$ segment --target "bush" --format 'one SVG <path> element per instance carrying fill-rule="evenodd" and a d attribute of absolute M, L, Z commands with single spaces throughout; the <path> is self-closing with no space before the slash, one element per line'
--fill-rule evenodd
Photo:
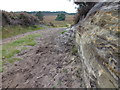
<path fill-rule="evenodd" d="M 8 25 L 12 25 L 12 26 L 16 25 L 29 26 L 39 24 L 39 19 L 35 16 L 31 15 L 27 13 L 20 13 L 10 12 L 2 11 L 2 25 L 4 26 Z"/>
<path fill-rule="evenodd" d="M 78 11 L 74 18 L 74 24 L 76 24 L 81 20 L 85 18 L 87 14 L 96 3 L 97 2 L 85 2 L 87 3 L 84 2 L 80 2 L 78 3 L 79 5 Z"/>
<path fill-rule="evenodd" d="M 40 21 L 43 21 L 43 15 L 40 11 L 38 12 L 37 12 L 35 16 L 37 16 Z"/>
<path fill-rule="evenodd" d="M 66 17 L 65 14 L 58 14 L 55 20 L 58 21 L 64 21 Z"/>
<path fill-rule="evenodd" d="M 21 13 L 19 17 L 19 18 L 21 22 L 20 24 L 25 26 L 29 26 L 38 24 L 39 23 L 39 19 L 38 21 L 37 17 L 34 16 L 26 13 Z"/>

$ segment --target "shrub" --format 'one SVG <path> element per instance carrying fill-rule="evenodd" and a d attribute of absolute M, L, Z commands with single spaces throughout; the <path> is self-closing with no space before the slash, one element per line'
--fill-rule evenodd
<path fill-rule="evenodd" d="M 87 14 L 96 3 L 97 2 L 85 2 L 87 3 L 84 2 L 80 2 L 78 3 L 79 5 L 78 11 L 74 18 L 74 24 L 76 24 L 81 20 L 85 18 Z"/>
<path fill-rule="evenodd" d="M 61 14 L 63 13 L 59 14 L 58 14 L 55 20 L 58 21 L 64 21 L 66 17 L 65 14 Z"/>
<path fill-rule="evenodd" d="M 37 12 L 35 16 L 37 16 L 40 21 L 43 21 L 43 15 L 40 11 L 38 12 Z"/>
<path fill-rule="evenodd" d="M 3 26 L 10 25 L 14 25 L 12 26 L 16 25 L 29 26 L 39 24 L 39 21 L 37 17 L 29 14 L 27 13 L 20 13 L 10 12 L 2 11 L 2 24 Z"/>
<path fill-rule="evenodd" d="M 21 21 L 21 25 L 28 26 L 37 24 L 39 21 L 37 18 L 37 17 L 34 16 L 26 13 L 20 13 L 20 16 L 19 17 Z"/>

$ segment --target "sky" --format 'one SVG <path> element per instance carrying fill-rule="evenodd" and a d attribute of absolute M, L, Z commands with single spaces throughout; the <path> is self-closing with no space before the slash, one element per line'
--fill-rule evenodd
<path fill-rule="evenodd" d="M 0 1 L 1 5 L 0 3 L 0 8 L 1 10 L 10 11 L 65 11 L 69 13 L 73 13 L 76 12 L 75 6 L 76 7 L 74 3 L 73 2 L 69 2 L 69 0 L 2 0 Z"/>

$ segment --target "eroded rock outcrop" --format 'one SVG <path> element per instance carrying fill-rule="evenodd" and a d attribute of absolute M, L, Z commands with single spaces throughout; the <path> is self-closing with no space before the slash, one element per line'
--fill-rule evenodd
<path fill-rule="evenodd" d="M 71 49 L 75 46 L 74 42 L 75 44 L 75 33 L 73 29 L 72 27 L 72 29 L 70 28 L 68 29 L 64 30 L 66 31 L 60 32 L 63 33 L 59 35 L 55 40 L 56 46 L 56 50 L 60 52 L 66 52 L 71 51 Z"/>
<path fill-rule="evenodd" d="M 119 16 L 118 9 L 118 2 L 112 1 L 114 2 L 106 2 L 97 9 L 96 10 L 94 13 L 91 13 L 91 11 L 89 11 L 89 14 L 84 20 L 80 21 L 76 27 L 76 43 L 78 50 L 79 56 L 81 57 L 82 63 L 82 71 L 83 73 L 85 86 L 88 88 L 94 87 L 101 88 L 118 88 L 120 75 L 119 67 L 120 63 L 119 58 L 119 48 L 120 46 L 118 42 L 119 40 L 119 36 L 120 32 L 119 28 L 120 28 L 118 24 L 119 24 L 119 19 L 118 14 Z M 91 9 L 92 10 L 94 7 Z M 99 4 L 98 2 L 97 4 Z"/>

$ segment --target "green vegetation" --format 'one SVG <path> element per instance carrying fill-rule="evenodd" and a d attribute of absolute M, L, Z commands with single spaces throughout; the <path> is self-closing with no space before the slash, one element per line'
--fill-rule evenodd
<path fill-rule="evenodd" d="M 30 26 L 39 24 L 39 20 L 36 16 L 23 12 L 18 13 L 12 12 L 10 12 L 2 11 L 2 21 L 5 21 L 3 22 L 2 22 L 2 26 L 10 25 L 11 26 L 21 25 L 22 26 Z"/>
<path fill-rule="evenodd" d="M 3 72 L 2 61 L 0 61 L 0 72 Z"/>
<path fill-rule="evenodd" d="M 70 27 L 72 25 L 68 23 L 69 22 L 63 21 L 54 21 L 51 23 L 53 23 L 55 27 Z"/>
<path fill-rule="evenodd" d="M 35 16 L 37 16 L 40 21 L 43 21 L 43 15 L 40 10 L 39 12 L 37 12 Z"/>
<path fill-rule="evenodd" d="M 93 6 L 94 8 L 94 5 L 98 2 L 88 2 L 84 1 L 86 2 L 78 2 L 80 3 L 77 2 L 75 3 L 79 5 L 78 10 L 77 12 L 79 12 L 75 15 L 74 20 L 74 24 L 76 24 L 81 20 L 85 18 L 87 14 L 91 9 Z"/>
<path fill-rule="evenodd" d="M 37 30 L 44 29 L 44 27 L 40 27 L 40 26 L 35 25 L 33 26 L 26 27 L 20 26 L 7 26 L 3 27 L 2 31 L 0 31 L 1 34 L 2 32 L 2 38 L 5 39 L 3 38 L 8 38 L 14 36 L 28 32 L 29 32 Z"/>
<path fill-rule="evenodd" d="M 3 70 L 2 65 L 2 45 L 0 45 L 0 72 L 4 71 Z"/>
<path fill-rule="evenodd" d="M 3 44 L 2 52 L 3 56 L 2 54 L 3 58 L 2 56 L 4 62 L 14 63 L 12 62 L 20 60 L 19 58 L 13 58 L 14 55 L 20 53 L 21 51 L 22 50 L 27 48 L 24 46 L 33 46 L 37 44 L 35 40 L 35 38 L 42 36 L 39 34 L 31 34 L 33 35 L 29 35 L 19 39 L 13 42 L 8 43 L 4 45 Z"/>
<path fill-rule="evenodd" d="M 10 63 L 14 63 L 16 61 L 20 61 L 22 59 L 18 58 L 11 58 L 7 61 Z"/>
<path fill-rule="evenodd" d="M 65 73 L 68 73 L 68 70 L 67 69 L 63 69 L 64 74 Z"/>
<path fill-rule="evenodd" d="M 59 33 L 63 34 L 68 31 L 63 31 Z"/>
<path fill-rule="evenodd" d="M 1 44 L 0 48 L 1 46 L 0 50 L 1 48 L 0 52 L 0 56 L 1 54 L 0 59 L 3 61 L 0 61 L 0 72 L 3 72 L 3 69 L 2 64 L 7 63 L 14 63 L 16 61 L 22 60 L 19 58 L 15 58 L 14 55 L 19 53 L 23 50 L 26 50 L 28 48 L 25 46 L 33 46 L 37 44 L 37 42 L 35 40 L 36 38 L 42 36 L 39 34 L 30 34 L 32 35 L 25 36 L 15 41 L 5 44 L 2 46 Z"/>
<path fill-rule="evenodd" d="M 61 14 L 63 13 L 59 14 L 58 14 L 55 20 L 58 21 L 64 21 L 66 17 L 65 14 Z"/>
<path fill-rule="evenodd" d="M 68 13 L 64 11 L 42 11 L 40 12 L 44 15 L 56 15 L 60 13 L 66 14 L 69 15 L 75 15 L 75 13 Z M 26 13 L 34 15 L 38 12 L 40 11 L 32 11 L 28 12 L 28 10 Z M 21 12 L 17 12 L 15 13 L 19 13 Z"/>
<path fill-rule="evenodd" d="M 76 55 L 78 51 L 75 45 L 73 45 L 71 51 L 72 54 L 75 55 Z"/>
<path fill-rule="evenodd" d="M 66 15 L 66 17 L 64 21 L 57 21 L 55 20 L 57 16 L 58 15 L 48 15 L 44 16 L 44 21 L 43 19 L 44 24 L 49 25 L 51 21 L 51 23 L 55 26 L 53 27 L 70 27 L 73 23 L 74 15 Z"/>

